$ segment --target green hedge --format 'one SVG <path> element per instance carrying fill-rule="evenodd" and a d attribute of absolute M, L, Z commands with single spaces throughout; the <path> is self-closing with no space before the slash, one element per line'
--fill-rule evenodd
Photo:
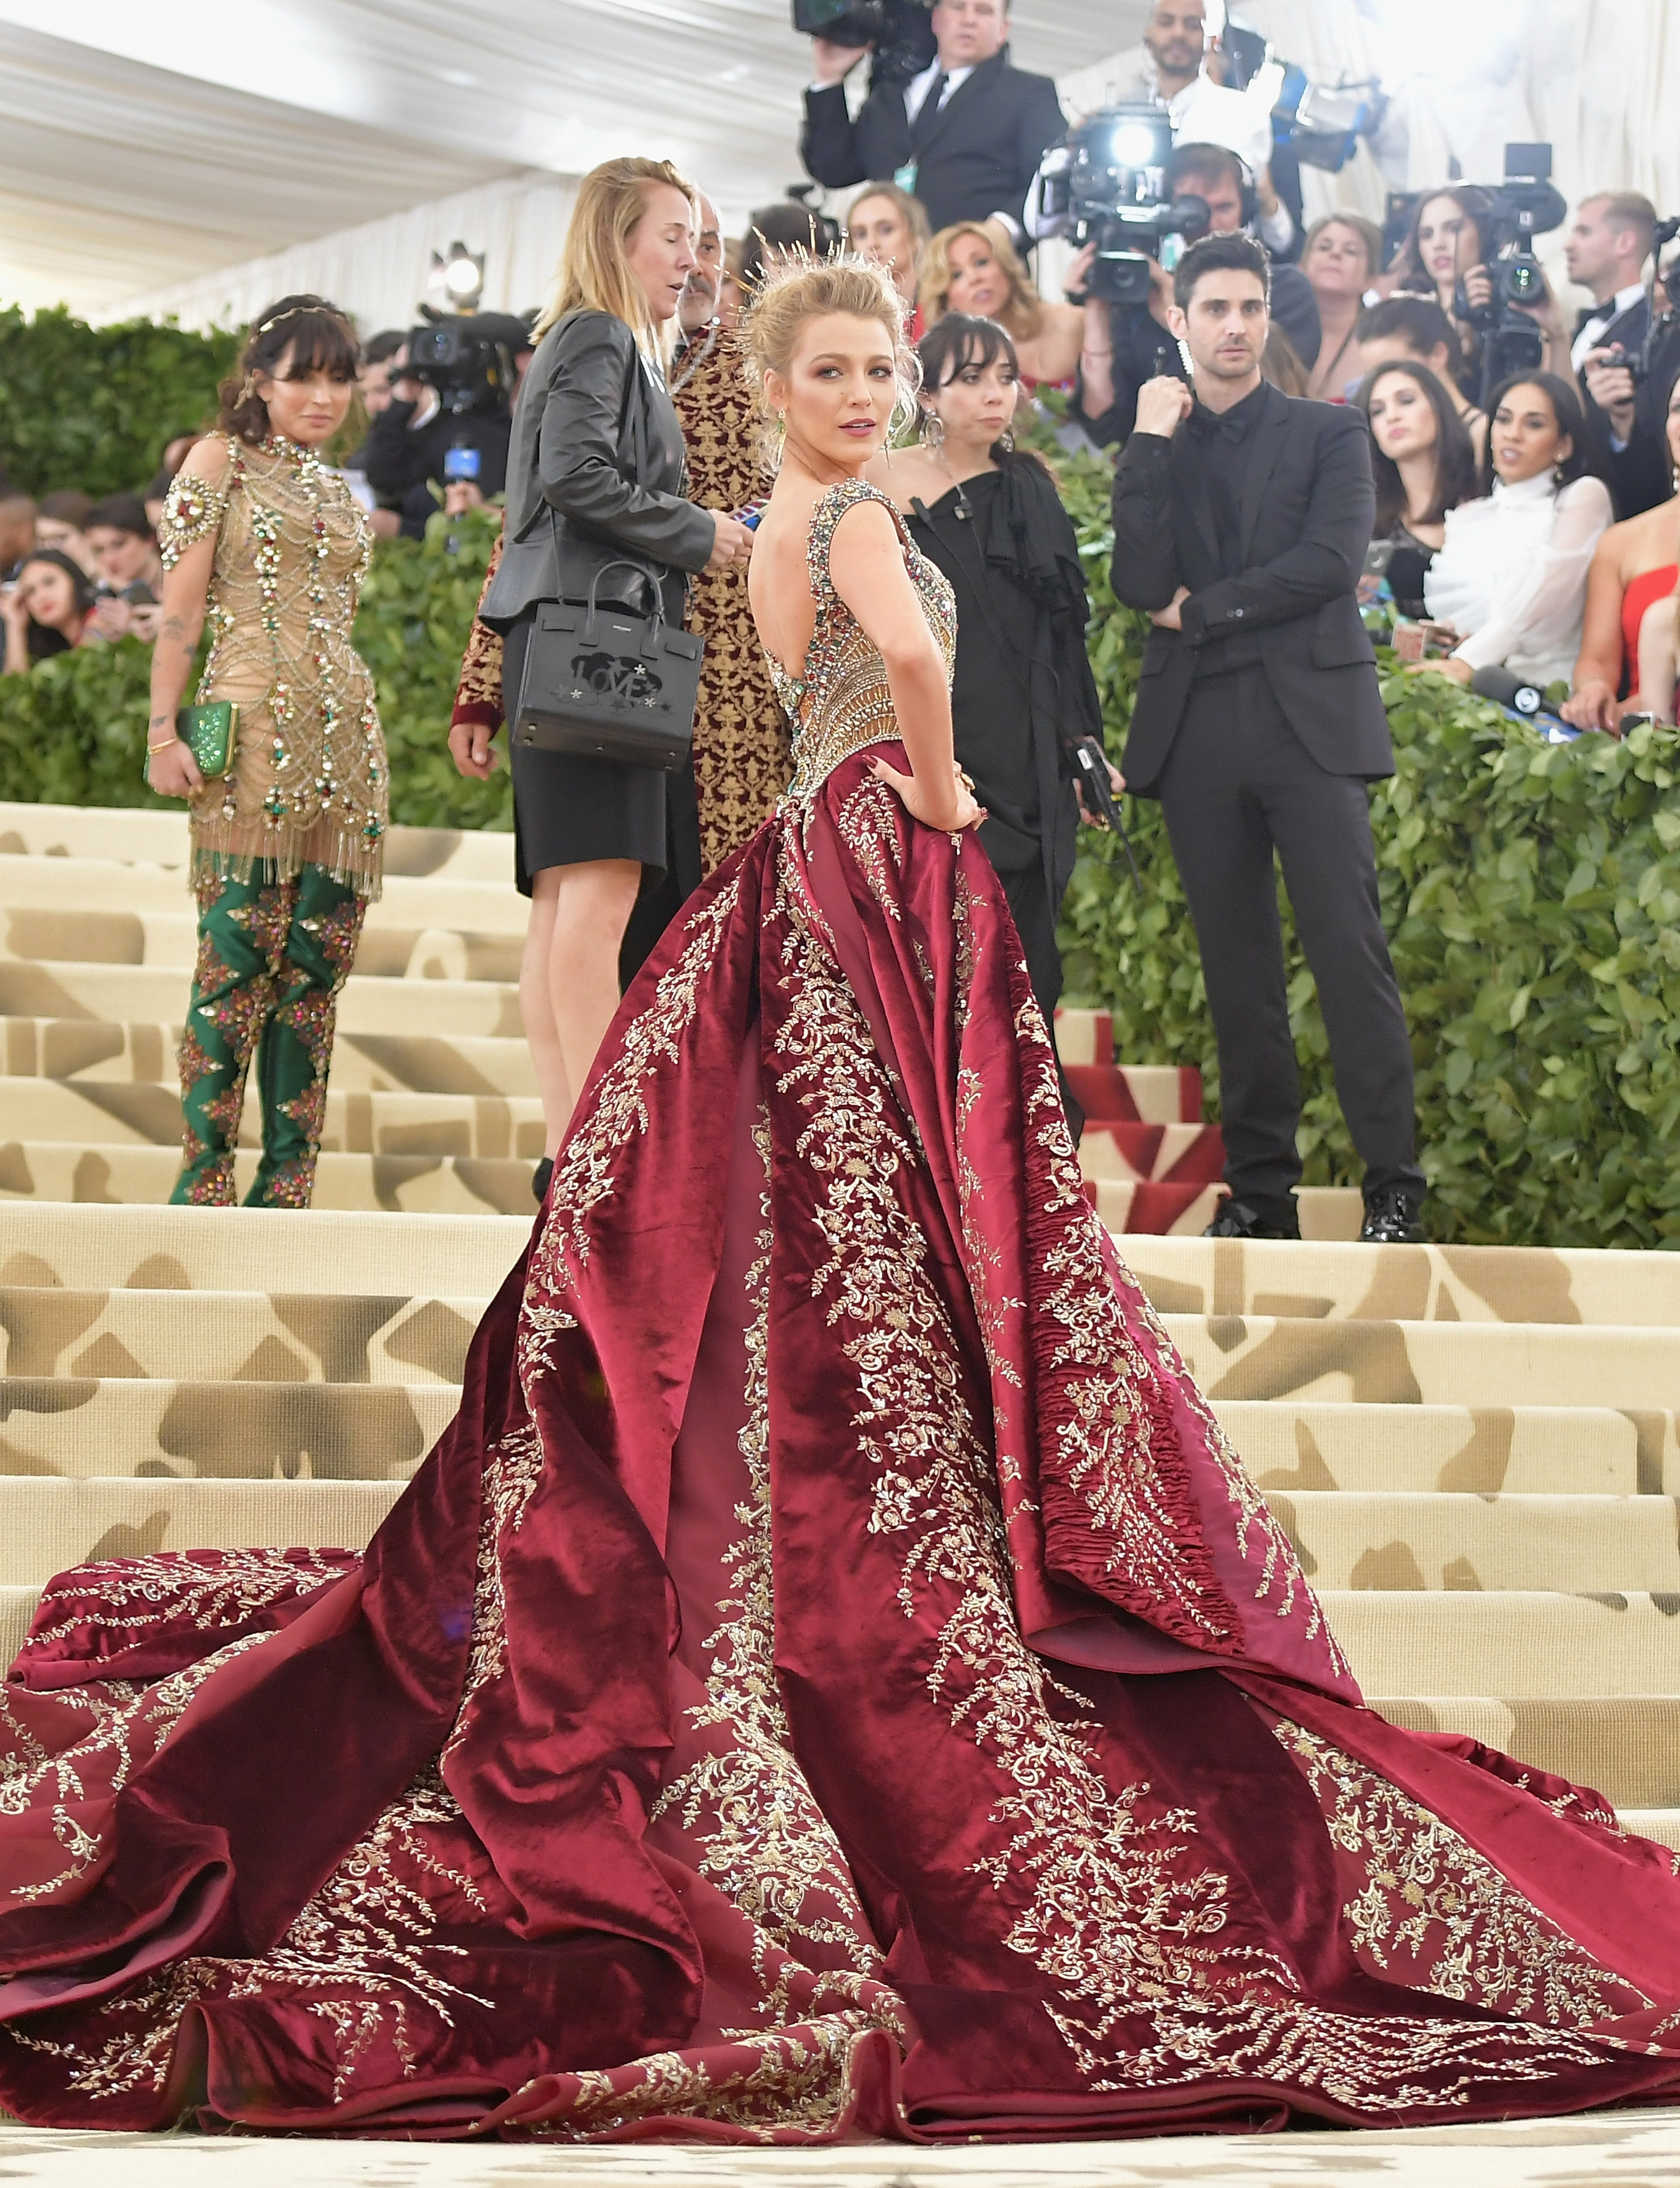
<path fill-rule="evenodd" d="M 1680 1095 L 1680 736 L 1643 729 L 1622 744 L 1598 736 L 1557 747 L 1442 677 L 1405 675 L 1386 650 L 1378 652 L 1398 771 L 1371 793 L 1382 905 L 1412 1035 L 1431 1235 L 1446 1241 L 1628 1247 L 1680 1245 L 1680 1178 L 1675 1163 Z M 1216 1116 L 1219 1075 L 1193 933 L 1156 804 L 1129 800 L 1128 821 L 1145 886 L 1140 899 L 1113 843 L 1086 831 L 1064 914 L 1067 998 L 1113 1011 L 1116 1052 L 1130 1061 L 1198 1063 Z M 1063 474 L 1092 579 L 1095 658 L 1112 755 L 1120 758 L 1147 619 L 1116 606 L 1108 584 L 1107 471 L 1085 460 Z M 1317 1001 L 1280 891 L 1285 923 L 1291 1013 L 1304 1087 L 1303 1152 L 1308 1183 L 1357 1183 L 1360 1171 L 1339 1115 Z"/>
<path fill-rule="evenodd" d="M 1680 1115 L 1680 739 L 1669 730 L 1554 747 L 1445 679 L 1402 675 L 1382 656 L 1398 772 L 1371 796 L 1384 910 L 1412 1035 L 1433 1235 L 1446 1240 L 1634 1246 L 1680 1244 L 1680 1181 L 1672 1161 Z M 393 817 L 409 823 L 508 828 L 511 800 L 505 767 L 484 787 L 456 776 L 443 742 L 458 665 L 493 533 L 489 520 L 475 516 L 380 549 L 355 635 L 375 672 L 392 759 Z M 1136 897 L 1114 843 L 1086 832 L 1063 926 L 1069 999 L 1113 1011 L 1118 1052 L 1132 1061 L 1199 1063 L 1216 1116 L 1219 1080 L 1193 933 L 1155 804 L 1130 800 L 1128 815 L 1146 888 Z M 104 804 L 156 804 L 141 781 L 149 656 L 130 640 L 62 657 L 22 678 L 0 678 L 0 798 Z M 1092 580 L 1094 657 L 1112 753 L 1119 757 L 1135 689 L 1145 619 L 1116 606 L 1108 585 L 1108 469 L 1088 456 L 1060 465 Z M 1334 1094 L 1322 1024 L 1284 905 L 1291 1005 L 1305 1095 L 1302 1144 L 1310 1183 L 1358 1181 Z"/>
<path fill-rule="evenodd" d="M 142 321 L 93 328 L 61 307 L 39 312 L 30 320 L 15 307 L 0 311 L 0 473 L 9 486 L 36 495 L 76 488 L 94 496 L 143 488 L 155 475 L 168 440 L 206 424 L 215 415 L 217 383 L 232 369 L 240 348 L 237 335 L 218 332 L 205 335 Z"/>
<path fill-rule="evenodd" d="M 510 830 L 511 787 L 505 763 L 487 784 L 458 775 L 443 743 L 459 664 L 496 529 L 494 518 L 475 512 L 451 523 L 435 517 L 425 542 L 395 540 L 379 545 L 355 630 L 356 643 L 374 672 L 391 764 L 392 818 L 407 824 Z M 151 649 L 128 639 L 114 645 L 95 645 L 46 661 L 26 675 L 0 677 L 0 799 L 118 806 L 163 806 L 144 781 Z"/>

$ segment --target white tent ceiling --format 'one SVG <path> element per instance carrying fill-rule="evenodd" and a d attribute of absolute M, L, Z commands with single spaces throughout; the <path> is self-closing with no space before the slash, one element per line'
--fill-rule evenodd
<path fill-rule="evenodd" d="M 487 304 L 521 307 L 544 293 L 578 174 L 608 154 L 632 149 L 671 157 L 712 193 L 730 227 L 798 177 L 797 135 L 808 48 L 790 27 L 786 0 L 0 0 L 0 302 L 67 303 L 93 317 L 176 313 L 186 324 L 235 324 L 283 289 L 322 287 L 373 324 L 403 320 L 420 292 L 430 251 L 458 236 L 490 256 Z M 1496 176 L 1505 137 L 1551 138 L 1564 191 L 1634 186 L 1680 211 L 1680 0 L 1239 0 L 1242 13 L 1323 78 L 1380 67 L 1398 92 L 1385 158 L 1397 182 L 1444 177 L 1451 157 L 1471 177 Z M 1015 0 L 1012 50 L 1020 65 L 1060 76 L 1136 40 L 1147 0 Z M 1367 153 L 1341 176 L 1311 178 L 1309 210 L 1337 200 L 1379 206 L 1384 180 Z"/>
<path fill-rule="evenodd" d="M 186 279 L 533 168 L 574 177 L 607 155 L 630 149 L 672 158 L 712 191 L 731 221 L 799 177 L 796 141 L 809 48 L 792 30 L 784 0 L 0 0 L 0 298 L 31 305 L 62 301 L 95 315 Z M 1022 65 L 1054 74 L 1126 43 L 1142 19 L 1144 0 L 1021 0 L 1013 13 L 1014 54 Z"/>

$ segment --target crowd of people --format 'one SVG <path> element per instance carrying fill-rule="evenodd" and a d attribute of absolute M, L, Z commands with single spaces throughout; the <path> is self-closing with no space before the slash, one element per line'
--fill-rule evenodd
<path fill-rule="evenodd" d="M 1680 2089 L 1680 1896 L 1672 1856 L 1590 1790 L 1467 1738 L 1407 1731 L 1366 1704 L 1304 1568 L 1085 1194 L 1053 1075 L 1034 939 L 1068 854 L 1068 740 L 1095 723 L 1080 551 L 1049 471 L 1018 446 L 1021 361 L 1001 319 L 946 310 L 910 349 L 897 283 L 854 254 L 765 264 L 737 346 L 716 339 L 727 259 L 715 220 L 666 162 L 621 157 L 585 177 L 513 426 L 503 539 L 452 748 L 469 773 L 487 766 L 498 686 L 513 750 L 516 863 L 533 899 L 527 1011 L 545 1105 L 568 1116 L 537 1223 L 466 1348 L 455 1415 L 362 1553 L 243 1547 L 100 1555 L 52 1580 L 8 1678 L 0 1844 L 0 2103 L 31 2127 L 364 2136 L 952 2142 L 1493 2121 L 1665 2100 Z M 1373 519 L 1367 421 L 1356 406 L 1290 399 L 1264 378 L 1271 267 L 1258 241 L 1232 234 L 1198 240 L 1175 266 L 1167 326 L 1195 372 L 1149 378 L 1113 482 L 1113 586 L 1150 623 L 1125 765 L 1164 809 L 1194 914 L 1221 1051 L 1226 1147 L 1245 1188 L 1215 1236 L 1290 1236 L 1299 1113 L 1273 862 L 1281 854 L 1367 1179 L 1367 1238 L 1417 1237 L 1410 1042 L 1381 923 L 1366 788 L 1395 764 L 1356 578 Z M 202 937 L 182 1066 L 200 1199 L 224 1199 L 244 1064 L 262 1057 L 267 1198 L 296 1205 L 341 978 L 381 866 L 384 761 L 367 674 L 349 640 L 367 526 L 323 454 L 349 410 L 357 343 L 341 312 L 302 295 L 268 310 L 166 500 L 151 725 L 156 783 L 190 795 Z M 695 851 L 699 784 L 665 683 L 696 649 L 675 622 L 687 577 L 719 582 L 704 628 L 741 605 L 792 737 L 792 781 L 674 921 L 620 1005 L 617 961 L 648 878 Z M 1553 387 L 1496 405 L 1489 442 L 1570 469 Z M 197 715 L 249 708 L 229 770 L 206 719 L 174 721 L 205 612 L 218 634 Z"/>

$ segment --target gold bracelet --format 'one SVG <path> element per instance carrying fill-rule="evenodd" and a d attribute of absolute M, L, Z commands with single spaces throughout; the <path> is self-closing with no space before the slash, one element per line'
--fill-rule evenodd
<path fill-rule="evenodd" d="M 178 736 L 172 736 L 159 743 L 149 743 L 147 747 L 149 753 L 155 753 L 168 750 L 181 742 Z"/>

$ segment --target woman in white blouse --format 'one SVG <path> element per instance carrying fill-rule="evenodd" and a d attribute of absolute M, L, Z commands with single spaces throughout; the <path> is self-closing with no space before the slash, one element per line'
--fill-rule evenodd
<path fill-rule="evenodd" d="M 1508 381 L 1497 391 L 1491 409 L 1487 455 L 1494 477 L 1491 493 L 1448 512 L 1444 542 L 1425 576 L 1425 597 L 1432 621 L 1447 629 L 1456 642 L 1448 657 L 1416 665 L 1469 684 L 1478 669 L 1501 664 L 1540 685 L 1570 678 L 1580 646 L 1587 582 L 1594 548 L 1613 518 L 1610 499 L 1604 482 L 1586 472 L 1586 423 L 1574 388 L 1553 374 L 1538 373 Z"/>

